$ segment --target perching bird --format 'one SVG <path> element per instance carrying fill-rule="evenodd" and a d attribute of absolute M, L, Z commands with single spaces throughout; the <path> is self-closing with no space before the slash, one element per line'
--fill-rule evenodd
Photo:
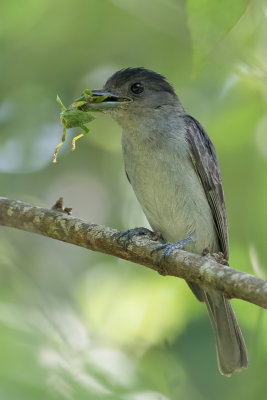
<path fill-rule="evenodd" d="M 161 74 L 142 68 L 127 68 L 117 72 L 108 79 L 103 89 L 92 91 L 96 95 L 109 94 L 108 98 L 102 103 L 97 104 L 98 109 L 108 111 L 122 128 L 122 147 L 126 173 L 138 200 L 153 230 L 160 233 L 166 243 L 161 246 L 162 257 L 166 257 L 175 248 L 181 248 L 200 255 L 207 248 L 211 254 L 221 252 L 228 261 L 229 256 L 227 219 L 220 171 L 213 145 L 207 134 L 198 121 L 186 113 L 172 87 Z M 221 373 L 227 376 L 248 366 L 247 351 L 243 337 L 230 302 L 219 292 L 213 289 L 188 282 L 190 288 L 198 300 L 206 304 L 216 339 L 218 366 Z M 138 234 L 138 229 L 131 231 Z"/>

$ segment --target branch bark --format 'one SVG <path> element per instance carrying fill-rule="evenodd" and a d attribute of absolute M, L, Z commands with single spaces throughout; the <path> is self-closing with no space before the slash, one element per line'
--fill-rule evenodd
<path fill-rule="evenodd" d="M 218 263 L 211 257 L 205 257 L 180 250 L 175 250 L 168 258 L 159 264 L 160 253 L 154 252 L 151 256 L 151 251 L 156 248 L 159 243 L 153 239 L 153 234 L 133 237 L 127 245 L 127 249 L 125 249 L 123 240 L 119 239 L 121 232 L 115 229 L 87 222 L 56 210 L 37 207 L 18 201 L 0 197 L 0 225 L 11 227 L 38 234 L 86 248 L 90 250 L 109 254 L 145 266 L 165 275 L 175 276 L 193 282 L 216 289 L 222 292 L 229 298 L 238 298 L 255 304 L 267 309 L 267 281 L 259 279 L 251 275 L 233 269 Z"/>

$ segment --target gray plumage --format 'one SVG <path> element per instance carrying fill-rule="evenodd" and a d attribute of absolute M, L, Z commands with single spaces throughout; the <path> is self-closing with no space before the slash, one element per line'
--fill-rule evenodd
<path fill-rule="evenodd" d="M 229 256 L 227 219 L 220 171 L 213 145 L 207 134 L 198 121 L 186 113 L 172 87 L 163 76 L 143 68 L 128 68 L 117 72 L 108 80 L 104 87 L 105 90 L 118 96 L 131 99 L 127 106 L 115 108 L 109 111 L 113 118 L 122 126 L 122 146 L 126 172 L 138 200 L 153 230 L 160 231 L 166 242 L 177 242 L 193 234 L 194 242 L 185 246 L 185 250 L 200 254 L 207 248 L 211 253 L 222 251 L 227 261 Z M 206 303 L 213 329 L 215 333 L 219 371 L 226 376 L 247 366 L 247 352 L 243 337 L 229 301 L 217 291 L 188 282 L 189 286 L 199 301 Z"/>

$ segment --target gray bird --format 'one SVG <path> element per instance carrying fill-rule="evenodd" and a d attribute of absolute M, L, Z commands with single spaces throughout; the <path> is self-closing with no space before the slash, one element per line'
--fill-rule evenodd
<path fill-rule="evenodd" d="M 162 251 L 161 257 L 167 257 L 174 248 L 181 248 L 200 255 L 207 248 L 211 254 L 221 252 L 228 261 L 229 256 L 227 219 L 220 171 L 214 147 L 206 132 L 197 120 L 186 113 L 172 87 L 161 74 L 142 68 L 127 68 L 117 72 L 108 79 L 103 89 L 92 91 L 96 95 L 109 95 L 104 102 L 95 104 L 97 110 L 106 111 L 115 119 L 122 128 L 122 147 L 126 173 L 138 200 L 153 230 L 161 233 L 165 243 L 157 249 Z M 235 371 L 239 371 L 248 365 L 247 351 L 243 337 L 229 300 L 216 290 L 193 283 L 187 282 L 197 299 L 206 304 L 216 339 L 217 356 L 219 371 L 226 376 L 230 376 Z M 139 227 L 127 233 L 127 237 L 140 232 Z"/>

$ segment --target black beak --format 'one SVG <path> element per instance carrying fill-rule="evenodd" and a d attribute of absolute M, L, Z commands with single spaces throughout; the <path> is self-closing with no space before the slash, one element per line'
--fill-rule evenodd
<path fill-rule="evenodd" d="M 114 108 L 118 108 L 132 101 L 132 99 L 128 97 L 122 97 L 108 91 L 104 89 L 98 89 L 100 90 L 92 90 L 92 94 L 95 96 L 99 96 L 99 102 L 93 102 L 88 105 L 89 109 L 102 111 Z"/>

